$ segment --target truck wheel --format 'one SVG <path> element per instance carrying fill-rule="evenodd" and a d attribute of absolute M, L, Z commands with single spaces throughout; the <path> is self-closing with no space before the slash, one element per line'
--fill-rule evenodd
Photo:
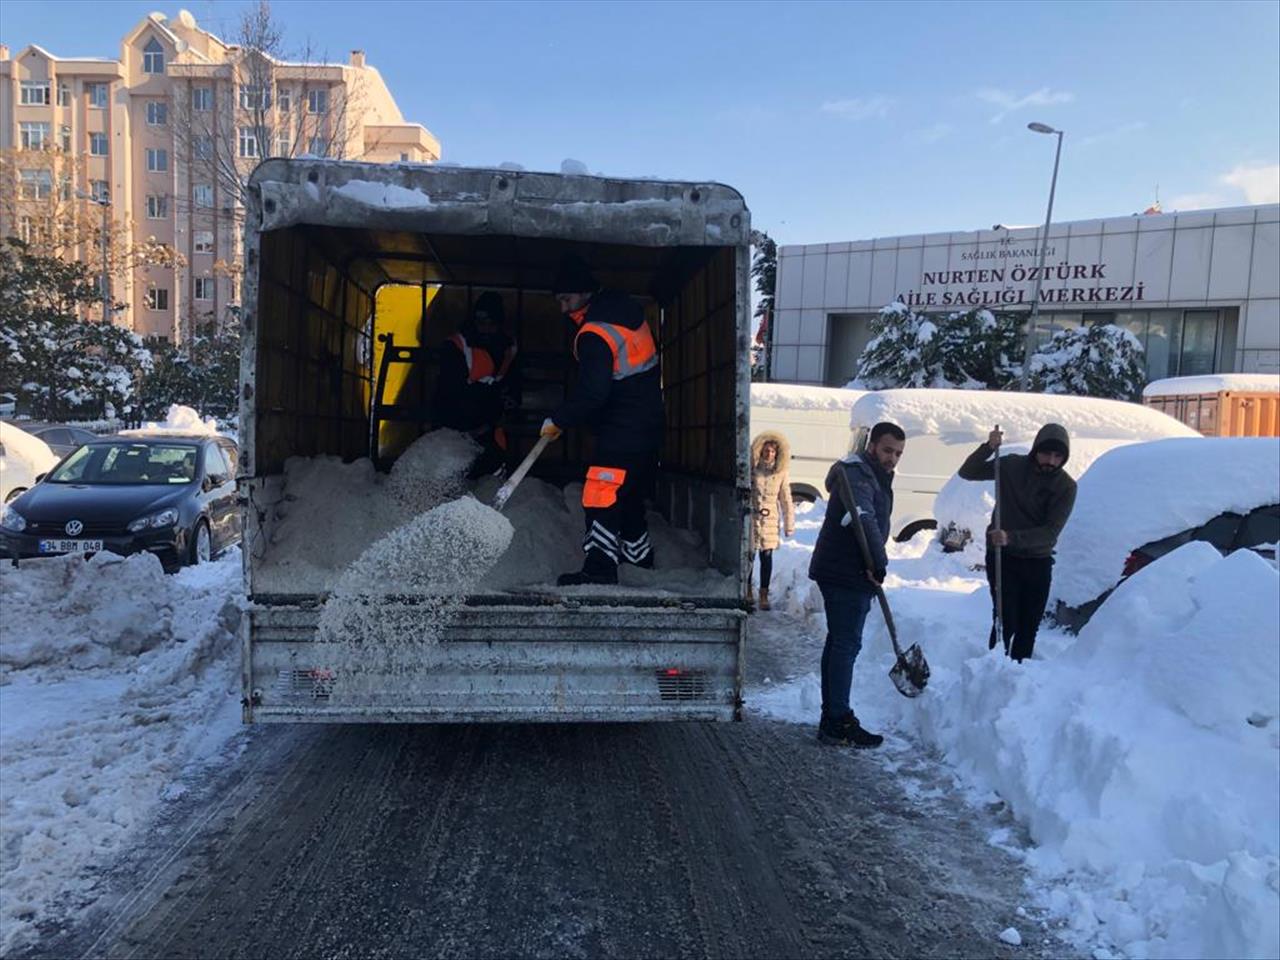
<path fill-rule="evenodd" d="M 915 521 L 907 525 L 895 538 L 896 542 L 904 543 L 910 540 L 918 533 L 925 530 L 933 530 L 937 529 L 937 521 L 933 518 Z"/>

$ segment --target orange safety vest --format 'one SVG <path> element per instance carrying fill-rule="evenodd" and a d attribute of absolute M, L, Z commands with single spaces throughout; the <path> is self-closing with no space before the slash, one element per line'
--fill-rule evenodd
<path fill-rule="evenodd" d="M 495 372 L 493 359 L 487 350 L 481 349 L 473 349 L 461 333 L 455 333 L 449 339 L 462 353 L 468 369 L 468 383 L 475 383 L 487 376 L 500 381 L 508 374 L 517 352 L 516 346 L 513 342 L 504 353 L 501 367 Z"/>
<path fill-rule="evenodd" d="M 658 365 L 657 350 L 648 323 L 643 323 L 636 330 L 609 323 L 580 321 L 580 326 L 573 345 L 574 358 L 578 360 L 577 341 L 584 333 L 591 332 L 601 337 L 609 347 L 613 357 L 612 380 L 620 380 L 653 369 Z"/>

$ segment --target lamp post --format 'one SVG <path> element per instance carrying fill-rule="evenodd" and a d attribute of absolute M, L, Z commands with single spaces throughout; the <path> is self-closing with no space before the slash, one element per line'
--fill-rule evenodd
<path fill-rule="evenodd" d="M 110 305 L 109 262 L 109 216 L 110 200 L 106 197 L 100 197 L 77 190 L 76 196 L 100 206 L 102 210 L 102 220 L 101 237 L 103 254 L 101 287 L 102 297 L 103 321 L 109 323 L 111 314 Z"/>
<path fill-rule="evenodd" d="M 1057 136 L 1057 142 L 1053 172 L 1044 229 L 1039 246 L 1038 265 L 1026 337 L 1026 343 L 1020 387 L 1022 391 L 1027 391 L 1030 362 L 1036 337 L 1040 299 L 1046 253 L 1062 144 L 1063 132 L 1040 122 L 1028 123 L 1028 130 L 1043 134 L 1053 134 Z"/>

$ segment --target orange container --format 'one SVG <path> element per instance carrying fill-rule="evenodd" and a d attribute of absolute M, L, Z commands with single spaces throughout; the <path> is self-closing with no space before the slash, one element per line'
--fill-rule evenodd
<path fill-rule="evenodd" d="M 1215 393 L 1145 397 L 1143 403 L 1167 414 L 1197 430 L 1205 436 L 1280 437 L 1280 392 L 1232 390 L 1224 390 Z"/>

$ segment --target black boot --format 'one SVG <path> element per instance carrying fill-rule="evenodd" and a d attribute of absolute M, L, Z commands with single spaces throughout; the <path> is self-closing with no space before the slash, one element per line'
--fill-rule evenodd
<path fill-rule="evenodd" d="M 884 740 L 883 736 L 868 731 L 863 728 L 854 714 L 850 713 L 841 719 L 833 720 L 823 717 L 819 725 L 818 739 L 822 744 L 836 746 L 852 746 L 860 748 L 872 748 L 880 746 Z"/>

